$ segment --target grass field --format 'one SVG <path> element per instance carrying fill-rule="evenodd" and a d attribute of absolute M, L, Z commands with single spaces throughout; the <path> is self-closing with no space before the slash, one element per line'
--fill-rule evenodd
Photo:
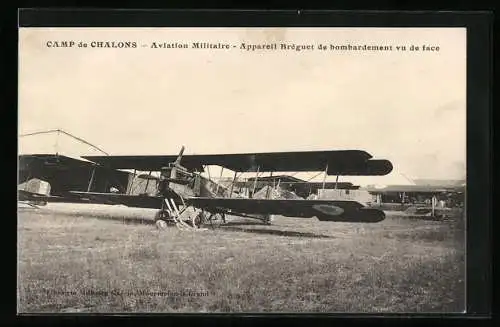
<path fill-rule="evenodd" d="M 148 222 L 154 215 L 154 211 L 104 206 L 88 209 L 83 205 L 55 205 L 39 209 L 19 209 L 18 222 L 18 311 L 22 313 L 33 312 L 408 312 L 462 312 L 464 308 L 464 228 L 459 218 L 444 222 L 416 220 L 389 214 L 385 221 L 374 224 L 329 223 L 310 219 L 276 218 L 271 226 L 235 219 L 216 230 L 196 231 L 181 231 L 173 227 L 161 232 Z M 95 218 L 87 216 L 91 211 Z"/>

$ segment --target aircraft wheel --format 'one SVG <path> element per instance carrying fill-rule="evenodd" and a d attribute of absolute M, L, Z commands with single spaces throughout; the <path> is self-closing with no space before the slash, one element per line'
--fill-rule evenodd
<path fill-rule="evenodd" d="M 225 219 L 225 214 L 223 213 L 213 213 L 208 217 L 208 221 L 210 225 L 214 228 L 216 228 L 220 226 L 221 224 L 226 222 Z"/>
<path fill-rule="evenodd" d="M 155 222 L 156 228 L 162 230 L 167 228 L 168 226 L 167 221 L 168 217 L 169 217 L 167 212 L 162 210 L 160 210 L 155 213 Z"/>
<path fill-rule="evenodd" d="M 155 214 L 155 218 L 154 216 L 155 221 L 162 219 L 163 220 L 168 217 L 168 213 L 167 212 L 162 210 L 158 210 Z"/>
<path fill-rule="evenodd" d="M 201 225 L 204 223 L 203 214 L 202 212 L 197 215 L 197 216 L 193 218 L 191 222 L 193 227 L 197 228 L 201 228 Z"/>
<path fill-rule="evenodd" d="M 267 219 L 263 222 L 267 225 L 271 225 L 274 218 L 274 215 L 267 215 Z"/>
<path fill-rule="evenodd" d="M 157 220 L 156 220 L 155 224 L 157 229 L 162 230 L 166 229 L 168 226 L 166 222 L 167 221 L 161 220 L 163 219 L 159 219 Z"/>

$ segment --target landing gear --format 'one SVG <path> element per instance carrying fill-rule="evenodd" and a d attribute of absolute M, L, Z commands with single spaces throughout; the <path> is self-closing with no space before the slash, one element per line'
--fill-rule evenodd
<path fill-rule="evenodd" d="M 272 223 L 272 221 L 274 217 L 273 216 L 275 215 L 267 215 L 264 221 L 264 224 L 267 225 L 271 225 Z"/>
<path fill-rule="evenodd" d="M 160 220 L 156 220 L 155 224 L 157 229 L 162 230 L 166 229 L 168 227 L 167 223 L 163 220 L 159 219 Z"/>
<path fill-rule="evenodd" d="M 204 218 L 204 212 L 200 211 L 198 214 L 194 215 L 192 219 L 191 218 L 191 223 L 192 227 L 197 228 L 201 228 L 203 224 L 205 219 Z"/>
<path fill-rule="evenodd" d="M 196 228 L 200 228 L 203 226 L 209 226 L 213 228 L 218 228 L 221 224 L 225 223 L 225 214 L 223 213 L 213 213 L 202 211 L 201 210 L 198 214 L 191 219 L 191 225 Z"/>
<path fill-rule="evenodd" d="M 158 229 L 162 230 L 167 228 L 168 226 L 168 222 L 172 220 L 171 219 L 167 211 L 163 210 L 158 210 L 155 214 L 155 224 L 157 228 Z"/>
<path fill-rule="evenodd" d="M 220 226 L 221 224 L 226 223 L 225 214 L 223 213 L 206 213 L 205 215 L 206 219 L 206 223 L 210 225 L 212 228 L 216 228 Z"/>
<path fill-rule="evenodd" d="M 201 210 L 202 209 L 195 209 L 194 212 L 186 208 L 176 213 L 176 215 L 165 209 L 158 210 L 155 214 L 155 224 L 158 229 L 166 229 L 170 225 L 175 225 L 181 229 L 200 229 L 204 226 L 208 225 L 213 228 L 217 228 L 222 224 L 226 222 L 225 213 L 213 213 Z"/>
<path fill-rule="evenodd" d="M 158 210 L 155 214 L 155 221 L 160 220 L 164 220 L 168 217 L 168 213 L 166 211 L 162 210 Z"/>

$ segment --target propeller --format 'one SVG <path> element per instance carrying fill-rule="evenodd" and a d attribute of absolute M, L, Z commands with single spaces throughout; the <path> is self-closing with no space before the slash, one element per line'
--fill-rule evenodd
<path fill-rule="evenodd" d="M 182 158 L 185 148 L 185 146 L 183 145 L 175 162 L 175 165 L 179 165 L 180 167 L 180 163 L 182 159 Z"/>
<path fill-rule="evenodd" d="M 177 180 L 177 169 L 179 168 L 183 169 L 185 167 L 182 167 L 180 163 L 181 163 L 182 157 L 185 149 L 184 144 L 181 148 L 181 149 L 177 158 L 173 164 L 171 171 L 170 178 L 175 180 L 176 178 Z"/>
<path fill-rule="evenodd" d="M 191 181 L 185 177 L 191 177 L 194 175 L 189 170 L 181 165 L 182 158 L 185 147 L 183 145 L 175 161 L 168 164 L 168 167 L 162 167 L 161 169 L 160 180 L 165 180 L 168 182 L 178 184 L 187 184 Z"/>

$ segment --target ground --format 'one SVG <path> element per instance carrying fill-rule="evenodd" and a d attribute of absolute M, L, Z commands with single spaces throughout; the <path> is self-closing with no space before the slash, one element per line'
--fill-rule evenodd
<path fill-rule="evenodd" d="M 308 219 L 276 217 L 270 227 L 248 220 L 230 219 L 227 225 L 215 230 L 181 231 L 174 227 L 161 231 L 148 223 L 155 215 L 149 210 L 102 206 L 89 209 L 88 205 L 51 204 L 41 209 L 20 208 L 18 218 L 18 312 L 293 312 L 464 312 L 464 238 L 463 223 L 457 218 L 446 221 L 432 221 L 409 218 L 391 214 L 383 222 L 371 224 L 332 223 Z"/>

